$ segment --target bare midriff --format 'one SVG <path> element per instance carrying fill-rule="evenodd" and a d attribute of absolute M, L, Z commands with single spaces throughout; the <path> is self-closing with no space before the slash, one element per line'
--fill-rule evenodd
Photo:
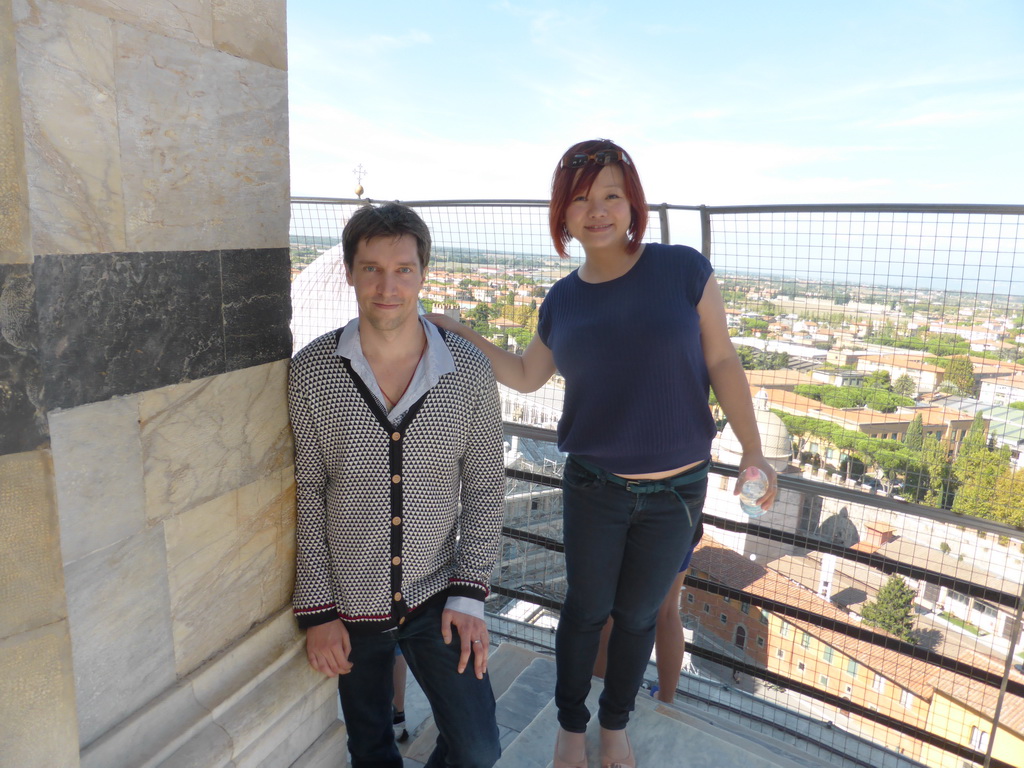
<path fill-rule="evenodd" d="M 705 460 L 701 460 L 683 466 L 678 468 L 659 472 L 638 474 L 622 474 L 616 475 L 625 479 L 638 480 L 657 480 L 675 476 L 687 471 L 701 464 Z"/>

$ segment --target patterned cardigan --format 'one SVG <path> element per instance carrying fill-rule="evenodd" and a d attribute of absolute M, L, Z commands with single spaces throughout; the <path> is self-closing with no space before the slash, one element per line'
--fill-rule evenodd
<path fill-rule="evenodd" d="M 382 407 L 346 359 L 335 354 L 340 330 L 317 338 L 294 357 L 289 374 L 289 409 L 295 440 L 297 496 L 297 568 L 293 607 L 300 626 L 305 628 L 340 618 L 354 632 L 384 631 L 403 623 L 407 615 L 430 599 L 456 595 L 484 600 L 498 550 L 504 503 L 502 429 L 497 389 L 488 359 L 470 343 L 453 334 L 441 333 L 455 361 L 456 372 L 447 374 L 409 409 L 397 426 L 392 425 Z"/>

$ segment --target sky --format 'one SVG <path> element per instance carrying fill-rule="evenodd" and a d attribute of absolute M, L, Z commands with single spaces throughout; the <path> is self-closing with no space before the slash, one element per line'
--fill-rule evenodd
<path fill-rule="evenodd" d="M 287 0 L 291 181 L 292 196 L 352 197 L 360 165 L 365 196 L 378 200 L 547 199 L 552 172 L 565 149 L 579 140 L 608 137 L 630 151 L 650 202 L 692 205 L 835 203 L 1024 204 L 1024 0 L 862 0 L 856 3 L 818 1 L 646 2 L 473 0 L 387 3 Z"/>

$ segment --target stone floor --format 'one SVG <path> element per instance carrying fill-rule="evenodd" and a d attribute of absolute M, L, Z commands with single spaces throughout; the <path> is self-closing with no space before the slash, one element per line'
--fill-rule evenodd
<path fill-rule="evenodd" d="M 823 766 L 889 768 L 911 768 L 917 764 L 843 734 L 828 724 L 784 710 L 770 712 L 764 701 L 714 682 L 693 679 L 683 682 L 702 703 L 663 704 L 641 691 L 628 729 L 639 763 L 645 768 L 803 768 Z M 503 752 L 497 768 L 549 768 L 557 725 L 553 702 L 554 658 L 505 643 L 491 652 L 490 674 L 497 701 L 497 717 Z M 410 675 L 406 696 L 406 717 L 411 739 L 402 746 L 405 768 L 422 768 L 432 751 L 437 734 L 424 695 Z M 339 750 L 344 754 L 344 725 L 340 722 L 291 768 L 337 768 Z M 594 720 L 587 739 L 590 765 L 598 766 L 597 724 Z M 596 712 L 600 686 L 595 684 L 587 703 Z M 830 746 L 832 750 L 815 746 L 819 742 Z"/>

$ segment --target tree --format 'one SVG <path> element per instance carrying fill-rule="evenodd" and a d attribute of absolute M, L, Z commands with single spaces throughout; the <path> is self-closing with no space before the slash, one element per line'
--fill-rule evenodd
<path fill-rule="evenodd" d="M 923 439 L 921 454 L 928 478 L 928 487 L 923 500 L 926 505 L 942 508 L 949 508 L 950 500 L 950 488 L 952 476 L 947 447 L 935 435 L 926 435 Z"/>
<path fill-rule="evenodd" d="M 907 585 L 902 576 L 897 575 L 891 577 L 879 591 L 876 600 L 863 605 L 861 616 L 865 624 L 883 629 L 907 642 L 914 642 L 913 602 L 916 593 Z"/>
<path fill-rule="evenodd" d="M 922 414 L 918 413 L 914 417 L 908 426 L 905 436 L 904 442 L 909 449 L 919 451 L 923 449 L 923 441 L 924 435 Z"/>
<path fill-rule="evenodd" d="M 467 324 L 475 330 L 481 333 L 485 333 L 489 328 L 489 323 L 493 315 L 493 310 L 488 304 L 480 303 L 465 316 Z"/>
<path fill-rule="evenodd" d="M 952 471 L 957 483 L 956 495 L 952 507 L 954 512 L 990 519 L 1001 519 L 1008 513 L 997 504 L 997 486 L 1003 475 L 1010 471 L 1010 457 L 1008 447 L 992 452 L 988 447 L 983 414 L 979 411 L 975 416 L 952 466 Z"/>
<path fill-rule="evenodd" d="M 890 372 L 886 370 L 877 370 L 870 373 L 864 380 L 864 386 L 868 388 L 879 389 L 889 391 L 892 389 Z"/>
<path fill-rule="evenodd" d="M 905 397 L 913 397 L 916 393 L 916 386 L 913 379 L 908 374 L 901 374 L 893 384 L 893 393 Z"/>
<path fill-rule="evenodd" d="M 954 357 L 948 362 L 944 383 L 948 384 L 955 392 L 964 396 L 973 397 L 976 393 L 976 385 L 973 364 L 968 357 Z"/>

